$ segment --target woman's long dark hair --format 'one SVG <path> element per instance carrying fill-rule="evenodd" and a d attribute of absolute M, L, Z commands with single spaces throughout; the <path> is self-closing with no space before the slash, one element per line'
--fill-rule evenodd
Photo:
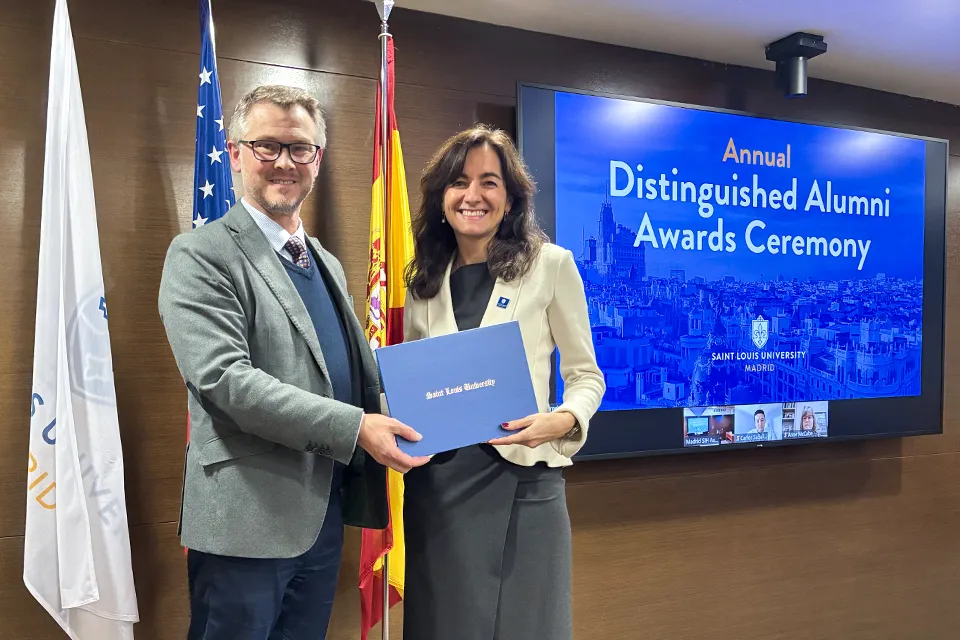
<path fill-rule="evenodd" d="M 441 146 L 426 166 L 420 183 L 421 205 L 411 222 L 414 241 L 414 257 L 405 270 L 406 287 L 419 299 L 433 298 L 439 291 L 446 269 L 458 247 L 451 224 L 443 224 L 443 204 L 446 188 L 462 175 L 467 154 L 471 149 L 485 145 L 494 150 L 500 159 L 506 191 L 512 202 L 509 214 L 504 217 L 488 247 L 487 258 L 488 269 L 493 277 L 511 281 L 524 275 L 530 267 L 547 238 L 536 222 L 533 205 L 534 183 L 511 139 L 504 131 L 484 125 L 477 125 L 450 138 Z"/>

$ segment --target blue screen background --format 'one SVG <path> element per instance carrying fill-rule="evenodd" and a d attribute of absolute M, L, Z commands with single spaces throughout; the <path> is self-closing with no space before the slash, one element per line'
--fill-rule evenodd
<path fill-rule="evenodd" d="M 574 253 L 585 284 L 598 361 L 605 374 L 608 389 L 601 410 L 905 396 L 919 394 L 922 332 L 925 141 L 885 134 L 794 123 L 627 100 L 558 92 L 556 96 L 556 242 Z M 789 190 L 796 179 L 796 209 L 713 204 L 709 217 L 702 216 L 697 203 L 672 201 L 645 192 L 638 199 L 636 180 L 661 179 L 672 181 L 735 187 L 753 187 L 754 176 L 763 190 Z M 882 199 L 887 216 L 803 210 L 815 180 L 826 204 L 828 180 L 832 195 Z M 736 149 L 763 150 L 771 160 L 790 147 L 790 168 L 722 161 L 731 139 Z M 711 250 L 704 235 L 702 247 L 663 246 L 661 233 L 716 232 L 722 219 L 723 235 L 713 233 L 721 251 Z M 749 224 L 759 219 L 766 227 L 752 230 L 753 242 L 763 245 L 769 235 L 788 236 L 786 253 L 751 252 L 744 237 Z M 853 255 L 808 255 L 807 237 L 822 238 Z M 633 246 L 646 215 L 655 241 Z M 626 193 L 627 171 L 620 167 L 611 176 L 611 162 L 622 163 L 633 173 L 634 188 Z M 794 255 L 794 237 L 802 238 L 802 255 Z"/>

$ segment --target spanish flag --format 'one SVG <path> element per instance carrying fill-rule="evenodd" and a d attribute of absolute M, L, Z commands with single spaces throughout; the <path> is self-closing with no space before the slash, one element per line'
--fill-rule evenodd
<path fill-rule="evenodd" d="M 413 241 L 410 223 L 410 212 L 400 139 L 394 108 L 394 50 L 392 36 L 387 36 L 387 74 L 378 86 L 375 133 L 367 295 L 366 335 L 372 348 L 400 343 L 403 339 L 403 312 L 406 290 L 403 279 L 404 268 L 413 255 Z M 402 599 L 404 586 L 403 476 L 392 470 L 388 470 L 388 496 L 390 516 L 388 527 L 384 531 L 364 529 L 362 533 L 359 582 L 361 606 L 361 639 L 365 640 L 370 629 L 383 619 L 383 557 L 389 552 L 388 577 L 391 607 Z M 388 128 L 388 149 L 382 149 L 381 103 L 385 83 L 387 94 Z M 384 181 L 386 181 L 386 201 L 384 197 Z"/>

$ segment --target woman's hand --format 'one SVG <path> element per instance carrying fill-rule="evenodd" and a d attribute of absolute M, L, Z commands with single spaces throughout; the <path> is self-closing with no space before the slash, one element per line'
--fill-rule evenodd
<path fill-rule="evenodd" d="M 519 444 L 534 448 L 546 442 L 560 439 L 570 431 L 576 423 L 576 419 L 572 414 L 565 411 L 556 411 L 548 413 L 538 413 L 501 425 L 504 429 L 517 432 L 511 435 L 491 440 L 487 443 L 494 445 L 502 445 Z"/>

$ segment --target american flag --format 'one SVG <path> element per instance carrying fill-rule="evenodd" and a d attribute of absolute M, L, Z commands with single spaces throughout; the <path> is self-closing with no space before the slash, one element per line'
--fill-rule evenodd
<path fill-rule="evenodd" d="M 197 112 L 193 228 L 201 226 L 220 218 L 237 202 L 232 187 L 232 176 L 226 144 L 226 134 L 216 62 L 213 21 L 210 0 L 199 0 L 199 6 L 202 47 L 199 81 Z"/>

